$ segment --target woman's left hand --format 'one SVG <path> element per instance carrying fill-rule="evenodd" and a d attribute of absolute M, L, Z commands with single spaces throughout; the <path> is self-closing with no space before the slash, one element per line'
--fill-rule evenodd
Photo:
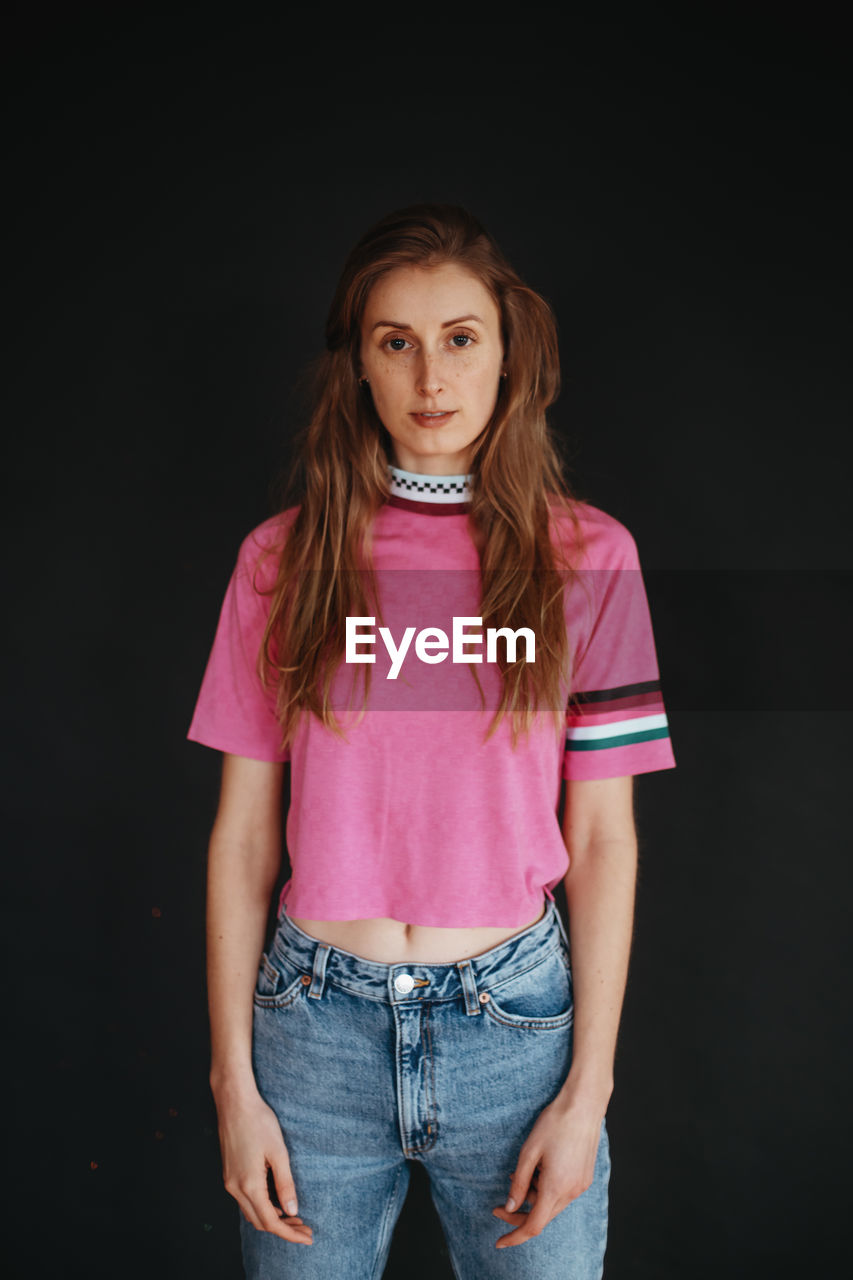
<path fill-rule="evenodd" d="M 569 1107 L 556 1100 L 543 1109 L 524 1143 L 511 1181 L 507 1203 L 512 1201 L 516 1207 L 510 1212 L 504 1205 L 494 1208 L 493 1214 L 516 1228 L 499 1238 L 497 1249 L 519 1244 L 539 1234 L 550 1221 L 588 1188 L 593 1181 L 596 1157 L 601 1135 L 602 1112 L 579 1104 Z M 521 1212 L 517 1209 L 527 1199 L 532 1205 L 530 1212 Z"/>

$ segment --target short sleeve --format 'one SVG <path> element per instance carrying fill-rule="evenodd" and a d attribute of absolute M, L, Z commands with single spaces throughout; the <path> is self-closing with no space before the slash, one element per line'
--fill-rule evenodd
<path fill-rule="evenodd" d="M 280 749 L 281 730 L 275 712 L 275 693 L 263 688 L 256 665 L 269 613 L 270 597 L 258 589 L 267 586 L 257 569 L 265 538 L 261 534 L 267 527 L 263 525 L 244 540 L 225 594 L 213 643 L 187 736 L 191 740 L 228 753 L 271 762 L 286 762 L 291 754 Z"/>
<path fill-rule="evenodd" d="M 562 776 L 567 779 L 591 780 L 630 775 L 675 767 L 675 762 L 661 687 L 651 616 L 635 541 L 626 528 L 608 516 L 597 532 L 595 567 L 582 569 L 569 597 L 581 605 L 567 615 L 569 630 L 579 639 L 566 722 L 566 737 Z"/>

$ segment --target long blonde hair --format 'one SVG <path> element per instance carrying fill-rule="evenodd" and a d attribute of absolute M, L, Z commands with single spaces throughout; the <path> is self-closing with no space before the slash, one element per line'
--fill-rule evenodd
<path fill-rule="evenodd" d="M 473 446 L 469 528 L 478 552 L 482 583 L 480 612 L 484 627 L 530 627 L 536 636 L 536 662 L 520 658 L 511 664 L 498 652 L 503 695 L 485 738 L 491 736 L 505 713 L 511 716 L 513 747 L 521 727 L 526 733 L 541 704 L 553 710 L 556 733 L 561 733 L 571 672 L 562 595 L 574 568 L 553 536 L 553 518 L 561 512 L 571 520 L 574 549 L 580 550 L 580 531 L 572 497 L 545 415 L 559 391 L 559 361 L 555 319 L 546 301 L 522 281 L 480 223 L 462 207 L 424 203 L 385 216 L 361 238 L 346 260 L 327 318 L 325 351 L 315 367 L 314 411 L 299 437 L 288 491 L 299 496 L 298 508 L 284 538 L 258 668 L 265 687 L 275 686 L 283 749 L 292 743 L 302 710 L 317 716 L 328 729 L 345 738 L 331 705 L 330 689 L 345 652 L 345 619 L 382 612 L 370 552 L 370 531 L 374 516 L 389 496 L 390 437 L 358 379 L 362 316 L 369 293 L 380 278 L 400 266 L 432 267 L 452 262 L 468 269 L 488 290 L 500 311 L 506 368 L 492 418 Z M 370 690 L 370 666 L 366 666 L 364 706 Z"/>

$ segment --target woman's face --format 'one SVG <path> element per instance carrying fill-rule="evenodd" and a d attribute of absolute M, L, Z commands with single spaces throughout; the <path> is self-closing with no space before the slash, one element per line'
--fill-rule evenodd
<path fill-rule="evenodd" d="M 497 398 L 504 359 L 499 310 L 485 286 L 465 268 L 453 263 L 431 268 L 399 267 L 380 279 L 369 294 L 362 322 L 360 375 L 367 378 L 375 409 L 392 438 L 395 464 L 409 471 L 435 475 L 467 474 L 473 445 L 491 419 Z"/>

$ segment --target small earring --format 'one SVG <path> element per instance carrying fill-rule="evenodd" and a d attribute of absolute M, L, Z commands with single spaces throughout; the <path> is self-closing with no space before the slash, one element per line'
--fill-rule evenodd
<path fill-rule="evenodd" d="M 506 379 L 507 375 L 507 374 L 506 370 L 500 374 L 501 379 Z"/>
<path fill-rule="evenodd" d="M 367 385 L 369 380 L 365 377 L 358 378 L 359 386 Z"/>

